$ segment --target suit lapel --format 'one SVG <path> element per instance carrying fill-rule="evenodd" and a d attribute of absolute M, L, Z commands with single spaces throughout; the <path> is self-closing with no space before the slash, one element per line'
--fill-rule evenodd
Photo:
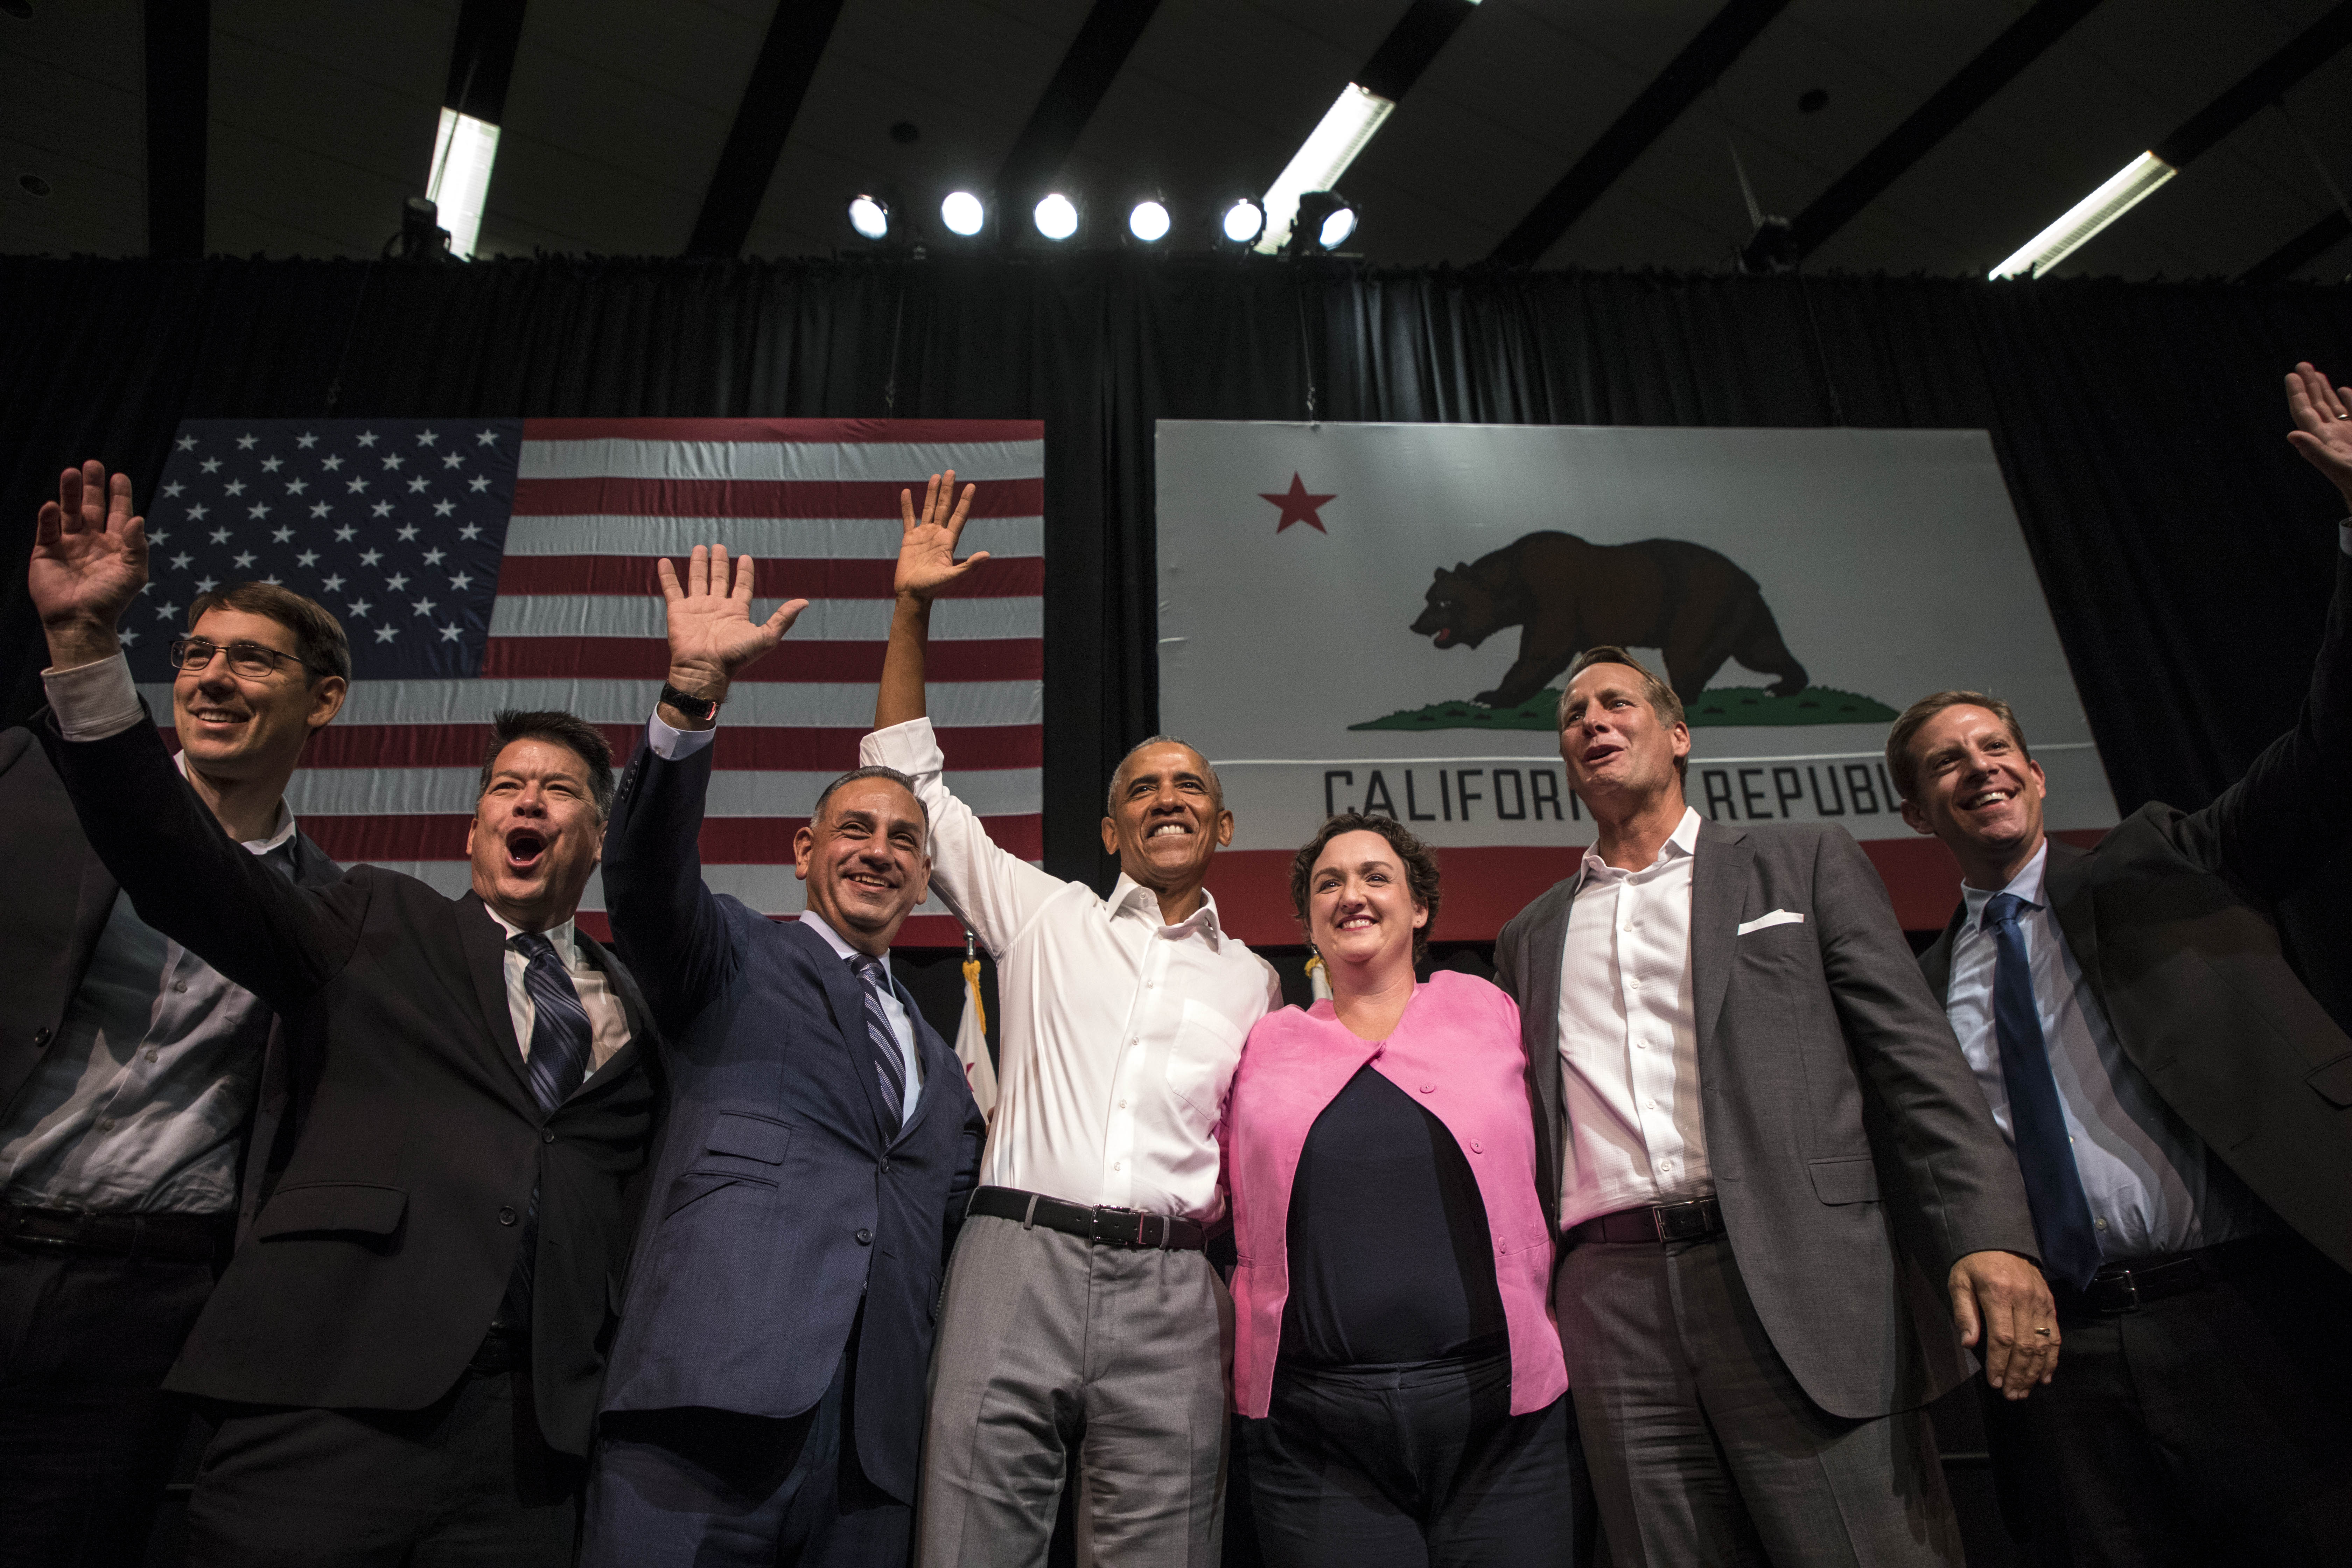
<path fill-rule="evenodd" d="M 866 1029 L 863 985 L 847 964 L 824 938 L 806 929 L 803 921 L 792 921 L 799 939 L 811 946 L 831 1009 L 840 1042 L 848 1054 L 853 1077 L 862 1087 L 884 1147 L 893 1142 L 899 1129 L 899 1108 L 887 1105 L 872 1058 L 872 1047 Z"/>
<path fill-rule="evenodd" d="M 458 901 L 457 922 L 468 972 L 474 984 L 488 1037 L 527 1103 L 536 1114 L 538 1100 L 530 1085 L 524 1058 L 515 1034 L 506 993 L 504 958 L 505 931 L 477 894 L 469 891 Z"/>
<path fill-rule="evenodd" d="M 1753 851 L 1743 832 L 1702 821 L 1695 856 L 1690 921 L 1695 1029 L 1702 1063 L 1710 1052 L 1715 1025 L 1727 995 L 1740 911 L 1750 878 Z"/>
<path fill-rule="evenodd" d="M 1534 1039 L 1549 1042 L 1549 1049 L 1530 1050 L 1528 1069 L 1533 1086 L 1539 1121 L 1539 1149 L 1549 1154 L 1549 1169 L 1539 1171 L 1539 1194 L 1547 1214 L 1554 1209 L 1570 1151 L 1563 1146 L 1562 1093 L 1559 1024 L 1565 938 L 1569 918 L 1585 872 L 1580 858 L 1576 874 L 1542 895 L 1536 916 L 1528 923 L 1521 972 L 1528 977 L 1523 1014 L 1523 1039 L 1529 1037 L 1526 1020 L 1535 1020 Z"/>
<path fill-rule="evenodd" d="M 2105 993 L 2101 969 L 2090 874 L 2092 862 L 2090 851 L 2053 839 L 2045 839 L 2048 852 L 2043 869 L 2043 900 L 2054 915 L 2069 952 L 2088 984 L 2104 1003 Z"/>
<path fill-rule="evenodd" d="M 628 1040 L 603 1064 L 586 1076 L 572 1098 L 575 1099 L 628 1071 L 637 1062 L 651 1028 L 648 1011 L 633 978 L 611 952 L 574 925 L 573 935 L 584 960 L 603 974 L 622 1006 L 628 1031 Z"/>
<path fill-rule="evenodd" d="M 1966 919 L 1967 904 L 1964 897 L 1937 940 L 1921 957 L 1922 972 L 1939 1005 L 1948 1004 L 1952 957 L 1958 936 Z"/>
<path fill-rule="evenodd" d="M 910 1136 L 931 1111 L 936 1101 L 947 1091 L 946 1084 L 964 1081 L 961 1063 L 929 1026 L 918 1007 L 894 976 L 894 984 L 901 1005 L 907 1008 L 916 1041 L 916 1053 L 920 1061 L 923 1075 L 915 1107 L 892 1141 L 894 1144 Z"/>

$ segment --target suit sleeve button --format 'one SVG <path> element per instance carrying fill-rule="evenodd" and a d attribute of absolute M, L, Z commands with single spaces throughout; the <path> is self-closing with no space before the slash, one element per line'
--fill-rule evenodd
<path fill-rule="evenodd" d="M 511 1226 L 516 1224 L 518 1217 L 515 1210 L 510 1206 L 501 1206 L 497 1213 L 500 1225 Z"/>
<path fill-rule="evenodd" d="M 860 1227 L 855 1234 L 855 1238 L 860 1246 L 870 1246 L 873 1238 L 870 1229 Z"/>

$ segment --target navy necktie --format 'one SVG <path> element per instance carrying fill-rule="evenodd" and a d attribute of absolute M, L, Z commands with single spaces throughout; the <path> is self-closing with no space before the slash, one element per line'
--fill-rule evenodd
<path fill-rule="evenodd" d="M 2047 1274 L 2080 1289 L 2100 1267 L 2099 1246 L 2049 1061 L 2020 915 L 2027 903 L 2015 894 L 2000 893 L 1990 900 L 1984 911 L 1983 927 L 1994 936 L 1997 956 L 1994 987 L 1995 1028 L 2015 1146 Z"/>
<path fill-rule="evenodd" d="M 541 932 L 515 937 L 511 945 L 528 960 L 523 984 L 535 1009 L 527 1066 L 530 1086 L 542 1110 L 551 1112 L 572 1093 L 585 1078 L 593 1049 L 593 1028 L 577 990 L 548 936 Z"/>
<path fill-rule="evenodd" d="M 896 1036 L 882 1003 L 889 984 L 882 961 L 869 954 L 860 953 L 852 956 L 848 963 L 861 981 L 866 1032 L 875 1055 L 876 1069 L 890 1111 L 889 1125 L 895 1129 L 903 1120 L 906 1068 Z"/>
<path fill-rule="evenodd" d="M 575 986 L 547 934 L 532 933 L 511 938 L 509 946 L 527 960 L 523 984 L 534 1005 L 526 1077 L 543 1113 L 551 1115 L 583 1081 L 593 1052 L 593 1027 Z M 530 1325 L 538 1226 L 539 1186 L 535 1184 L 530 1198 L 517 1258 L 498 1318 L 506 1328 L 521 1329 Z"/>

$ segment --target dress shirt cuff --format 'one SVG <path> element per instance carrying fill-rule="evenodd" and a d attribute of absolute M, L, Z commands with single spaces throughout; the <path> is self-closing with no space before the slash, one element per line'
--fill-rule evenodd
<path fill-rule="evenodd" d="M 943 773 L 945 763 L 929 720 L 927 716 L 873 731 L 862 738 L 859 750 L 860 765 L 885 765 L 912 776 Z"/>
<path fill-rule="evenodd" d="M 2347 518 L 2339 521 L 2339 547 L 2347 555 L 2352 555 L 2352 518 Z"/>
<path fill-rule="evenodd" d="M 132 728 L 146 717 L 124 655 L 120 653 L 108 658 L 62 670 L 45 669 L 42 676 L 47 697 L 61 737 L 70 742 L 89 742 L 105 739 Z"/>
<path fill-rule="evenodd" d="M 683 761 L 709 745 L 715 740 L 716 726 L 704 730 L 678 730 L 661 719 L 657 712 L 649 718 L 646 730 L 647 742 L 656 754 L 673 762 Z"/>

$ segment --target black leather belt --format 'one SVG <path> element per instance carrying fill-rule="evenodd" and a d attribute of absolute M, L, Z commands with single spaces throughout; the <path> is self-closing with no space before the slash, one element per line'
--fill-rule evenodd
<path fill-rule="evenodd" d="M 1013 1220 L 1079 1237 L 1097 1245 L 1171 1250 L 1200 1250 L 1203 1246 L 1205 1229 L 1199 1221 L 1113 1206 L 1091 1207 L 1007 1187 L 982 1186 L 974 1191 L 966 1213 Z"/>
<path fill-rule="evenodd" d="M 2063 1319 L 2109 1317 L 2131 1314 L 2148 1304 L 2198 1289 L 2253 1261 L 2282 1250 L 2276 1237 L 2254 1237 L 2190 1251 L 2120 1261 L 2104 1265 L 2085 1287 L 2078 1290 L 2060 1281 L 2051 1281 L 2051 1289 Z"/>
<path fill-rule="evenodd" d="M 1724 1227 L 1717 1198 L 1708 1196 L 1673 1204 L 1647 1205 L 1612 1212 L 1583 1222 L 1570 1229 L 1566 1237 L 1572 1245 L 1597 1243 L 1663 1243 L 1702 1239 L 1723 1233 Z"/>
<path fill-rule="evenodd" d="M 19 1247 L 192 1263 L 214 1263 L 227 1254 L 234 1237 L 235 1215 L 115 1213 L 12 1205 L 0 1205 L 0 1237 Z"/>

